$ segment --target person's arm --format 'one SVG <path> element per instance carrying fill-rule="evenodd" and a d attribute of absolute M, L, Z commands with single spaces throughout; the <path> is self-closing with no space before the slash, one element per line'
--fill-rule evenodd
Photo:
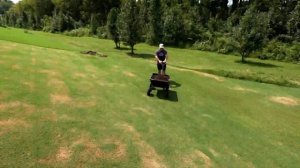
<path fill-rule="evenodd" d="M 165 59 L 163 62 L 163 63 L 167 63 L 168 55 L 169 54 L 166 54 Z"/>
<path fill-rule="evenodd" d="M 156 60 L 160 63 L 162 63 L 162 60 L 161 62 L 156 54 L 155 56 Z"/>

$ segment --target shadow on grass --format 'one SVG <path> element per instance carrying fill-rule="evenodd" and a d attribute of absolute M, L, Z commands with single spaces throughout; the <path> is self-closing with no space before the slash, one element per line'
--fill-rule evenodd
<path fill-rule="evenodd" d="M 242 62 L 241 60 L 238 60 L 234 62 L 236 63 L 243 64 L 253 66 L 259 67 L 272 68 L 281 67 L 279 66 L 267 63 L 258 62 L 252 61 L 248 61 Z"/>
<path fill-rule="evenodd" d="M 170 96 L 166 97 L 166 91 L 164 90 L 157 90 L 157 94 L 156 96 L 160 99 L 166 100 L 169 101 L 176 102 L 180 101 L 178 99 L 177 92 L 172 90 L 169 90 L 169 95 Z"/>
<path fill-rule="evenodd" d="M 133 58 L 137 58 L 148 59 L 154 59 L 154 54 L 152 54 L 142 53 L 138 54 L 134 53 L 136 54 L 127 53 L 127 55 Z"/>
<path fill-rule="evenodd" d="M 172 88 L 177 88 L 181 86 L 182 85 L 176 82 L 171 80 L 169 84 L 171 85 L 169 85 L 171 89 Z"/>

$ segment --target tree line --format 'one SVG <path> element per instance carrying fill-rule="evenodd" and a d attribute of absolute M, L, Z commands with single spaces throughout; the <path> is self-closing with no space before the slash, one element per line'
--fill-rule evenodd
<path fill-rule="evenodd" d="M 213 51 L 225 54 L 238 54 L 242 56 L 242 62 L 249 56 L 257 57 L 263 59 L 274 59 L 284 61 L 300 62 L 300 2 L 297 0 L 232 0 L 230 4 L 228 0 L 100 0 L 23 0 L 13 6 L 10 0 L 0 0 L 0 25 L 4 25 L 28 29 L 48 31 L 49 32 L 63 32 L 68 35 L 80 36 L 81 35 L 97 35 L 102 38 L 110 38 L 114 40 L 117 48 L 119 48 L 121 42 L 130 46 L 133 52 L 134 45 L 140 42 L 146 42 L 155 45 L 162 43 L 169 45 L 184 47 L 192 47 L 200 50 Z"/>

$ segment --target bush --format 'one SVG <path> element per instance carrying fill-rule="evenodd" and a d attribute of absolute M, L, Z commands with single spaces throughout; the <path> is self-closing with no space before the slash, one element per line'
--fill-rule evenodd
<path fill-rule="evenodd" d="M 268 44 L 258 56 L 258 58 L 263 59 L 270 59 L 282 61 L 291 62 L 300 62 L 300 43 L 298 42 L 294 42 L 290 44 L 285 43 L 275 40 L 272 41 L 268 43 Z"/>
<path fill-rule="evenodd" d="M 204 51 L 215 51 L 219 53 L 226 54 L 239 52 L 237 47 L 238 45 L 236 41 L 232 37 L 228 36 L 228 37 L 224 36 L 218 37 L 214 37 L 208 35 L 208 33 L 206 38 L 205 36 L 206 40 L 208 37 L 208 40 L 204 41 L 196 41 L 198 42 L 194 43 L 193 48 L 196 49 Z"/>
<path fill-rule="evenodd" d="M 97 30 L 97 36 L 102 39 L 107 39 L 108 38 L 108 34 L 107 27 L 105 26 L 101 27 L 98 27 Z"/>
<path fill-rule="evenodd" d="M 77 29 L 76 29 L 69 31 L 64 32 L 64 35 L 78 37 L 86 36 L 90 36 L 91 34 L 90 29 L 86 28 L 79 28 Z"/>

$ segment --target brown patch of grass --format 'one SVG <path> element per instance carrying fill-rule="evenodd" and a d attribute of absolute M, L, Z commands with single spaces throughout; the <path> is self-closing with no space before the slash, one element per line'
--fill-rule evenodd
<path fill-rule="evenodd" d="M 49 164 L 60 163 L 67 162 L 69 160 L 73 153 L 72 149 L 71 149 L 68 147 L 60 147 L 55 154 L 47 157 L 43 159 L 40 159 L 39 162 L 43 164 Z"/>
<path fill-rule="evenodd" d="M 5 62 L 1 60 L 0 59 L 0 64 L 5 64 Z"/>
<path fill-rule="evenodd" d="M 110 159 L 117 160 L 122 160 L 126 158 L 127 154 L 127 146 L 123 143 L 115 138 L 111 138 L 105 139 L 102 143 L 98 144 L 92 139 L 87 135 L 83 135 L 76 141 L 72 144 L 72 147 L 76 147 L 78 145 L 82 145 L 84 146 L 84 150 L 81 154 L 90 158 L 88 159 L 95 160 L 99 159 L 112 160 Z M 115 147 L 114 149 L 110 151 L 102 150 L 101 146 L 105 146 L 107 145 L 114 145 Z"/>
<path fill-rule="evenodd" d="M 29 105 L 29 104 L 17 101 L 13 102 L 3 103 L 0 103 L 0 111 L 6 110 L 9 109 L 20 108 L 24 108 L 24 109 L 26 113 L 30 113 L 34 111 L 35 109 L 36 108 L 32 105 Z"/>
<path fill-rule="evenodd" d="M 76 78 L 86 78 L 86 74 L 82 73 L 74 73 L 73 77 L 74 76 Z"/>
<path fill-rule="evenodd" d="M 244 88 L 240 86 L 235 86 L 237 87 L 231 88 L 234 90 L 244 92 L 250 92 L 257 93 L 257 91 L 252 89 Z"/>
<path fill-rule="evenodd" d="M 216 75 L 208 74 L 210 73 L 200 72 L 195 70 L 180 68 L 172 66 L 167 66 L 170 68 L 181 71 L 186 72 L 191 72 L 198 75 L 210 78 L 216 80 L 220 82 L 223 82 L 224 80 L 225 79 Z"/>
<path fill-rule="evenodd" d="M 15 64 L 10 67 L 14 70 L 20 70 L 21 68 L 21 66 L 17 64 Z"/>
<path fill-rule="evenodd" d="M 0 119 L 0 127 L 17 126 L 23 126 L 28 127 L 28 125 L 25 121 L 16 119 L 9 119 L 7 120 L 3 120 L 1 121 Z"/>
<path fill-rule="evenodd" d="M 66 161 L 70 159 L 68 158 L 70 158 L 72 154 L 72 150 L 66 147 L 61 147 L 58 151 L 56 155 L 56 160 L 59 161 Z"/>
<path fill-rule="evenodd" d="M 24 84 L 22 85 L 24 85 L 29 88 L 30 91 L 33 91 L 35 87 L 35 84 L 33 82 L 29 81 L 30 82 L 27 81 L 22 83 Z"/>
<path fill-rule="evenodd" d="M 31 63 L 33 66 L 36 65 L 36 60 L 37 59 L 33 58 L 31 59 Z"/>
<path fill-rule="evenodd" d="M 125 71 L 122 73 L 126 76 L 131 77 L 136 77 L 136 75 L 134 73 L 126 71 Z"/>
<path fill-rule="evenodd" d="M 17 127 L 29 127 L 30 125 L 26 122 L 22 120 L 16 119 L 10 119 L 6 120 L 0 120 L 0 136 L 15 129 Z"/>
<path fill-rule="evenodd" d="M 270 100 L 277 103 L 289 106 L 295 106 L 299 105 L 299 100 L 293 99 L 295 98 L 285 97 L 271 97 Z"/>
<path fill-rule="evenodd" d="M 51 102 L 54 104 L 69 104 L 71 101 L 71 97 L 67 96 L 69 95 L 57 94 L 51 94 Z"/>
<path fill-rule="evenodd" d="M 300 81 L 293 80 L 289 80 L 289 82 L 290 82 L 299 86 L 300 86 Z"/>
<path fill-rule="evenodd" d="M 59 75 L 58 72 L 52 70 L 48 70 L 44 69 L 44 70 L 39 71 L 40 73 L 45 74 L 51 77 L 58 76 Z"/>
<path fill-rule="evenodd" d="M 134 127 L 128 124 L 124 124 L 120 126 L 125 130 L 123 131 L 125 131 L 131 134 L 132 134 L 133 139 L 134 143 L 138 145 L 142 161 L 143 165 L 144 168 L 166 168 L 166 166 L 163 162 L 163 161 L 162 157 L 158 155 L 154 148 L 143 140 L 142 139 L 140 134 L 136 131 Z"/>
<path fill-rule="evenodd" d="M 144 113 L 150 116 L 153 115 L 149 110 L 143 107 L 134 107 L 132 110 Z"/>
<path fill-rule="evenodd" d="M 209 168 L 212 167 L 212 162 L 211 160 L 206 154 L 199 150 L 195 150 L 195 151 L 184 158 L 184 163 L 186 164 L 186 168 L 187 167 L 195 168 L 200 166 L 196 164 L 195 161 L 199 160 L 203 161 L 204 166 L 205 168 Z"/>

